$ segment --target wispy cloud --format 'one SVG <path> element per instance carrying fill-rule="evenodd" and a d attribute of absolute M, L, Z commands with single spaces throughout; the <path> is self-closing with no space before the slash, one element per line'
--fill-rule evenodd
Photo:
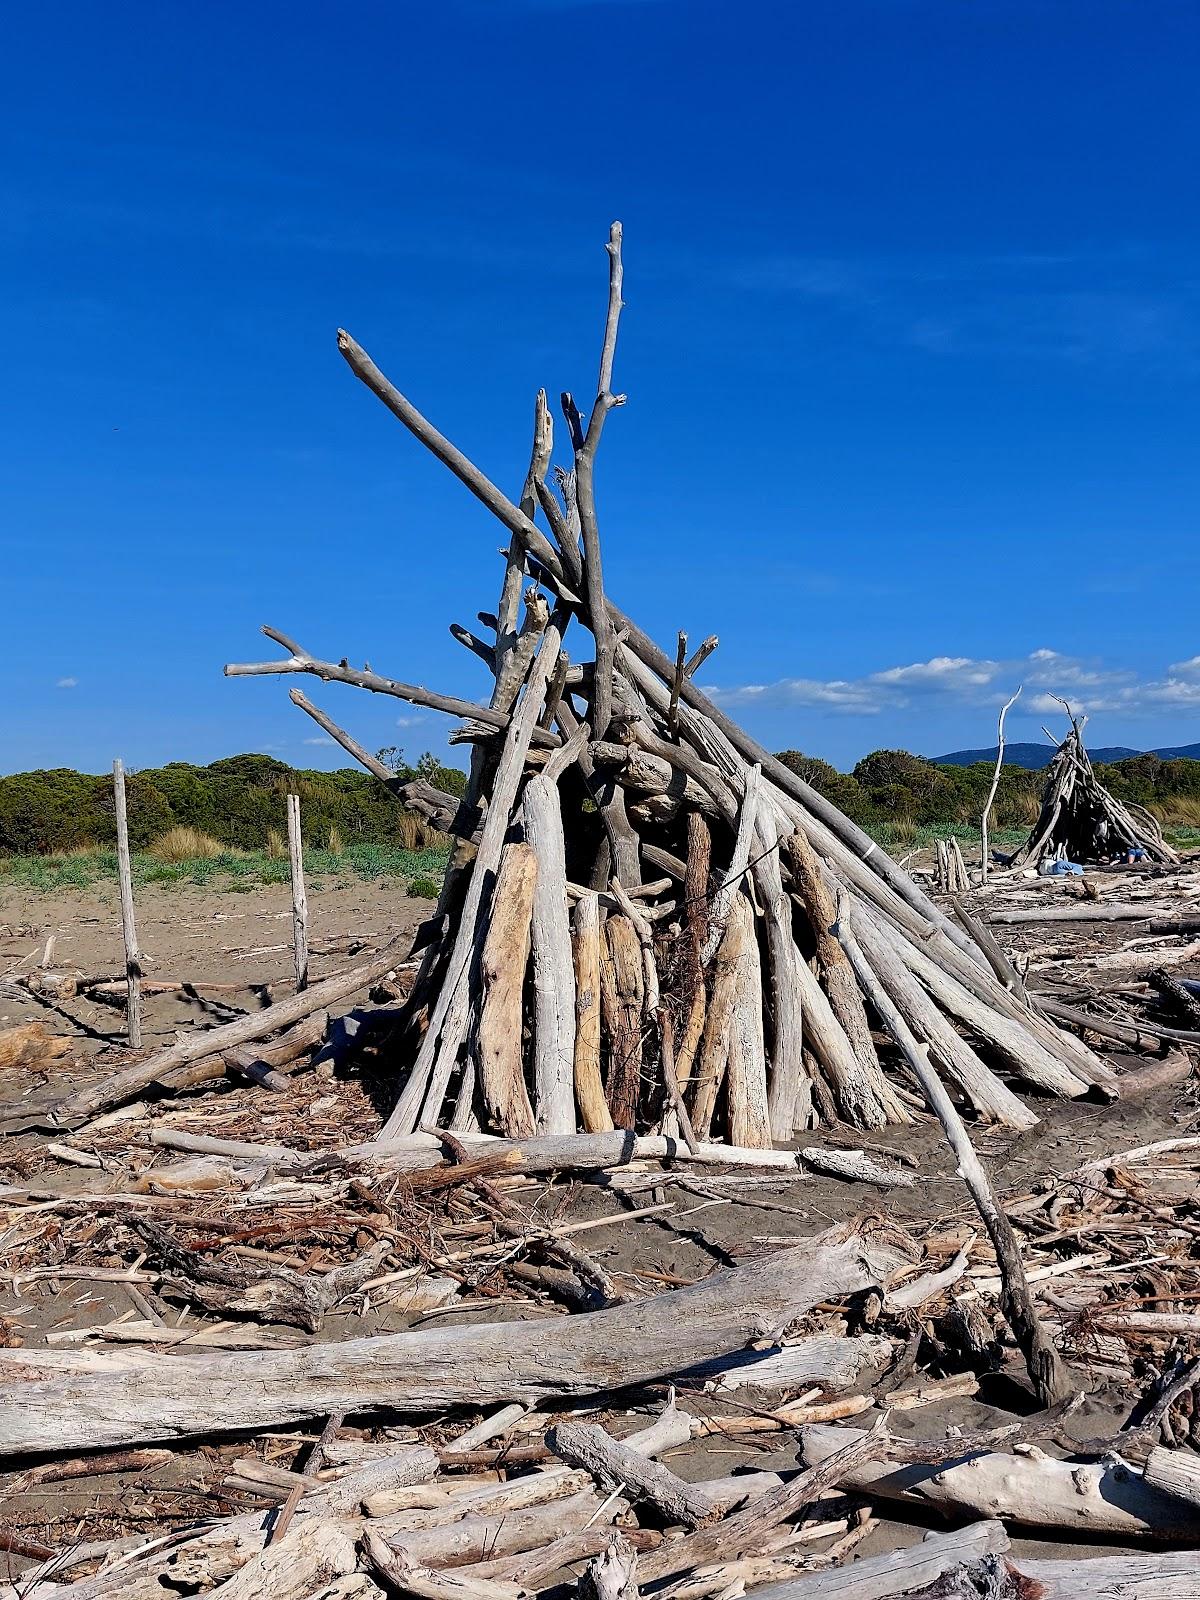
<path fill-rule="evenodd" d="M 422 726 L 428 724 L 429 718 L 420 714 L 401 715 L 396 718 L 396 725 L 401 728 L 410 728 Z"/>
<path fill-rule="evenodd" d="M 331 746 L 335 744 L 334 740 L 326 736 L 310 736 L 304 738 L 302 743 L 307 746 Z"/>
<path fill-rule="evenodd" d="M 73 676 L 65 676 L 56 681 L 56 688 L 63 690 L 68 690 L 73 689 L 78 686 L 78 680 Z"/>
<path fill-rule="evenodd" d="M 1089 364 L 1138 364 L 1194 371 L 1200 363 L 1200 296 L 1194 281 L 1163 278 L 1145 250 L 1122 248 L 1110 251 L 1067 255 L 1016 251 L 1006 255 L 954 254 L 832 258 L 770 251 L 723 260 L 714 270 L 739 291 L 812 305 L 817 314 L 849 317 L 882 341 L 909 345 L 940 357 L 1001 355 Z"/>
<path fill-rule="evenodd" d="M 887 667 L 854 679 L 786 678 L 763 684 L 742 684 L 707 691 L 725 706 L 804 707 L 839 714 L 866 716 L 923 705 L 986 706 L 1000 704 L 1020 682 L 1027 692 L 1016 713 L 1022 716 L 1062 713 L 1061 697 L 1068 699 L 1076 712 L 1135 716 L 1155 712 L 1200 710 L 1200 656 L 1168 666 L 1161 676 L 1143 677 L 1132 671 L 1042 647 L 1023 657 L 1002 660 L 947 656 Z"/>

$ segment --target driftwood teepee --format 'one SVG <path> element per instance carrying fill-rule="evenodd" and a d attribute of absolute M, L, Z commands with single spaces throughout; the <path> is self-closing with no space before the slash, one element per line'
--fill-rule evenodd
<path fill-rule="evenodd" d="M 1024 1128 L 1038 1119 L 999 1074 L 1065 1097 L 1114 1088 L 1110 1070 L 1086 1047 L 1008 991 L 979 947 L 856 824 L 748 737 L 692 680 L 716 640 L 668 656 L 605 593 L 593 470 L 607 417 L 625 398 L 613 391 L 613 362 L 622 303 L 621 228 L 614 224 L 609 240 L 609 293 L 596 396 L 586 416 L 563 394 L 570 466 L 552 471 L 553 427 L 544 391 L 536 399 L 532 455 L 519 497 L 512 501 L 402 395 L 346 332 L 337 341 L 353 372 L 500 521 L 509 541 L 497 610 L 479 613 L 486 638 L 455 624 L 451 632 L 488 667 L 487 703 L 467 701 L 315 656 L 272 628 L 286 659 L 226 668 L 230 674 L 303 673 L 400 697 L 463 719 L 455 738 L 473 745 L 469 782 L 462 801 L 423 785 L 401 785 L 296 689 L 292 699 L 411 805 L 455 835 L 455 849 L 396 1045 L 398 1099 L 382 1138 L 395 1140 L 421 1126 L 551 1135 L 658 1127 L 690 1141 L 720 1134 L 733 1144 L 760 1148 L 836 1118 L 864 1127 L 911 1121 L 917 1081 L 903 1061 L 926 1051 L 962 1099 L 985 1118 Z M 904 1054 L 877 1041 L 881 1025 Z"/>
<path fill-rule="evenodd" d="M 1095 773 L 1081 737 L 1086 718 L 1075 716 L 1064 701 L 1071 725 L 1048 768 L 1040 814 L 1026 843 L 1011 860 L 1015 866 L 1059 856 L 1078 862 L 1109 861 L 1131 849 L 1141 848 L 1152 862 L 1175 863 L 1180 858 L 1165 841 L 1158 820 L 1145 808 L 1133 802 L 1122 802 L 1113 796 Z"/>

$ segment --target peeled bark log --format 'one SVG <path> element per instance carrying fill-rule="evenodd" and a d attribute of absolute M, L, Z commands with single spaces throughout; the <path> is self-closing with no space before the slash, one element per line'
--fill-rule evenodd
<path fill-rule="evenodd" d="M 72 1049 L 71 1039 L 50 1035 L 42 1022 L 29 1022 L 0 1031 L 0 1070 L 20 1068 L 47 1067 Z"/>
<path fill-rule="evenodd" d="M 782 840 L 781 848 L 792 872 L 812 929 L 829 1007 L 849 1045 L 849 1055 L 839 1049 L 819 1048 L 830 1029 L 821 1027 L 819 1019 L 806 1017 L 809 1042 L 822 1064 L 842 1113 L 855 1125 L 868 1128 L 890 1123 L 911 1123 L 912 1117 L 883 1076 L 861 995 L 852 970 L 832 930 L 836 917 L 836 901 L 806 834 L 798 827 Z"/>
<path fill-rule="evenodd" d="M 529 955 L 538 858 L 528 843 L 511 843 L 504 848 L 495 887 L 491 917 L 481 956 L 482 1001 L 478 1029 L 478 1082 L 483 1103 L 494 1126 L 505 1135 L 518 1138 L 531 1136 L 535 1131 L 535 1119 L 525 1082 L 523 1059 L 523 990 Z"/>
<path fill-rule="evenodd" d="M 709 1134 L 719 1092 L 725 1076 L 729 1053 L 734 1010 L 737 999 L 746 928 L 741 918 L 729 916 L 718 949 L 695 1081 L 691 1118 L 696 1137 L 703 1141 Z"/>
<path fill-rule="evenodd" d="M 601 981 L 604 1018 L 609 1038 L 607 1096 L 613 1122 L 620 1128 L 634 1129 L 639 1096 L 642 1061 L 641 1029 L 644 998 L 644 975 L 640 941 L 633 923 L 624 915 L 612 915 L 605 922 L 605 949 L 601 958 Z"/>
<path fill-rule="evenodd" d="M 923 1539 L 910 1547 L 868 1557 L 825 1572 L 801 1574 L 787 1580 L 751 1590 L 751 1600 L 891 1600 L 929 1585 L 962 1563 L 975 1561 L 988 1554 L 1008 1550 L 1009 1539 L 1000 1521 L 980 1521 L 950 1533 L 927 1533 Z"/>
<path fill-rule="evenodd" d="M 665 1467 L 615 1440 L 599 1425 L 582 1422 L 566 1422 L 552 1429 L 548 1439 L 551 1449 L 565 1461 L 588 1472 L 606 1491 L 618 1488 L 633 1501 L 650 1503 L 670 1522 L 683 1522 L 693 1526 L 714 1514 L 719 1506 L 702 1485 L 686 1483 Z"/>
<path fill-rule="evenodd" d="M 726 1071 L 729 1136 L 731 1143 L 742 1148 L 772 1149 L 771 1123 L 768 1110 L 766 1057 L 764 1040 L 762 970 L 751 907 L 744 894 L 737 895 L 730 909 L 730 920 L 737 919 L 743 924 L 740 940 L 741 953 L 738 965 Z M 789 1104 L 795 1101 L 794 1086 Z"/>
<path fill-rule="evenodd" d="M 574 1066 L 575 1042 L 575 990 L 566 889 L 565 849 L 561 811 L 557 785 L 544 775 L 529 780 L 522 801 L 526 840 L 538 859 L 531 932 L 534 985 L 534 1091 L 537 1131 L 550 1135 L 575 1133 Z"/>
<path fill-rule="evenodd" d="M 852 1227 L 834 1229 L 759 1262 L 716 1274 L 691 1288 L 657 1295 L 612 1309 L 513 1328 L 512 1324 L 390 1335 L 291 1350 L 193 1356 L 155 1351 L 0 1350 L 0 1454 L 93 1448 L 280 1424 L 338 1410 L 357 1411 L 378 1405 L 403 1413 L 438 1411 L 452 1405 L 559 1399 L 656 1379 L 743 1347 L 819 1303 L 885 1281 L 903 1260 L 887 1237 Z"/>
<path fill-rule="evenodd" d="M 1035 1449 L 1021 1455 L 998 1452 L 975 1453 L 963 1458 L 950 1454 L 945 1462 L 906 1464 L 874 1460 L 856 1468 L 843 1478 L 843 1486 L 873 1498 L 921 1503 L 951 1515 L 984 1515 L 1022 1526 L 1069 1532 L 1080 1537 L 1102 1534 L 1129 1539 L 1153 1538 L 1194 1542 L 1200 1537 L 1200 1509 L 1151 1486 L 1137 1471 L 1113 1459 L 1084 1463 L 1057 1460 Z M 799 1428 L 806 1463 L 818 1463 L 859 1435 L 859 1430 L 815 1423 Z"/>
<path fill-rule="evenodd" d="M 601 931 L 598 894 L 590 891 L 580 899 L 575 908 L 572 944 L 575 984 L 576 1023 L 574 1065 L 575 1096 L 584 1131 L 591 1133 L 612 1131 L 613 1123 L 605 1093 L 600 1068 L 601 1021 Z"/>
<path fill-rule="evenodd" d="M 791 901 L 784 892 L 778 850 L 778 837 L 771 821 L 760 816 L 756 836 L 754 879 L 765 913 L 772 1021 L 771 1075 L 768 1100 L 770 1133 L 779 1143 L 791 1139 L 794 1126 L 811 1126 L 812 1089 L 803 1062 L 803 1008 L 804 976 L 811 976 L 793 938 Z M 761 1015 L 761 997 L 757 1003 Z"/>

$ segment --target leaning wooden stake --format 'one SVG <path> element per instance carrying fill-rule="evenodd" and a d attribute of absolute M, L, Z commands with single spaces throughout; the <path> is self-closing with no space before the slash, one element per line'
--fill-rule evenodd
<path fill-rule="evenodd" d="M 294 958 L 297 992 L 303 991 L 308 985 L 308 908 L 304 875 L 299 794 L 289 793 L 287 797 L 287 821 L 292 903 Z"/>
<path fill-rule="evenodd" d="M 123 763 L 117 758 L 113 765 L 120 905 L 128 987 L 127 1026 L 129 1044 L 136 1050 L 142 1046 L 141 960 L 136 935 Z"/>
<path fill-rule="evenodd" d="M 977 1207 L 994 1246 L 1002 1280 L 1001 1308 L 1025 1357 L 1037 1398 L 1046 1408 L 1071 1395 L 1072 1385 L 1055 1347 L 1040 1323 L 1025 1275 L 1019 1245 L 1008 1218 L 1001 1209 L 960 1116 L 929 1058 L 928 1047 L 918 1042 L 860 949 L 849 923 L 849 901 L 844 895 L 839 902 L 839 919 L 836 932 L 857 975 L 861 987 L 914 1072 L 930 1106 L 941 1123 L 958 1163 L 958 1170 Z"/>

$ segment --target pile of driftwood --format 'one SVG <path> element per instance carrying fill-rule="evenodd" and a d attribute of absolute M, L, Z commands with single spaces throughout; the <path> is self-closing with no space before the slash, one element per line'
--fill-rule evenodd
<path fill-rule="evenodd" d="M 1151 862 L 1177 864 L 1179 856 L 1165 840 L 1159 822 L 1147 809 L 1134 802 L 1123 802 L 1114 797 L 1098 778 L 1082 741 L 1085 718 L 1074 715 L 1067 706 L 1070 728 L 1049 766 L 1039 816 L 1025 844 L 1011 859 L 1010 866 L 1036 865 L 1046 860 L 1065 859 L 1076 862 L 1109 862 L 1132 851 L 1142 851 Z"/>
<path fill-rule="evenodd" d="M 1200 1572 L 1200 1469 L 1184 1445 L 1197 1434 L 1199 1362 L 1178 1357 L 1180 1336 L 1195 1335 L 1199 1138 L 1182 1137 L 1100 1158 L 1007 1204 L 1025 1234 L 1030 1286 L 1096 1396 L 1109 1381 L 1128 1419 L 1116 1435 L 1079 1442 L 1076 1398 L 1020 1421 L 921 1443 L 899 1417 L 976 1394 L 981 1376 L 1006 1368 L 1003 1267 L 989 1244 L 955 1218 L 924 1228 L 921 1245 L 876 1217 L 839 1225 L 690 1284 L 609 1266 L 588 1245 L 614 1214 L 570 1221 L 540 1173 L 625 1180 L 624 1226 L 651 1212 L 670 1221 L 672 1200 L 637 1206 L 636 1181 L 684 1200 L 775 1176 L 762 1152 L 725 1178 L 683 1161 L 664 1171 L 653 1148 L 619 1158 L 612 1136 L 576 1140 L 577 1163 L 544 1145 L 427 1137 L 321 1151 L 205 1137 L 201 1100 L 134 1136 L 116 1120 L 59 1148 L 93 1164 L 90 1190 L 64 1196 L 42 1170 L 0 1196 L 8 1270 L 25 1303 L 70 1284 L 75 1307 L 40 1347 L 0 1349 L 0 1539 L 26 1566 L 2 1600 L 153 1600 L 163 1594 L 378 1600 L 380 1591 L 431 1600 L 514 1600 L 536 1594 L 691 1599 L 751 1591 L 767 1600 L 901 1595 L 1146 1597 L 1192 1593 Z M 1183 1549 L 1081 1561 L 1014 1555 L 1006 1529 L 1072 1541 Z M 904 1548 L 852 1559 L 882 1519 L 935 1518 L 954 1527 Z M 391 1302 L 415 1320 L 411 1331 L 362 1337 L 352 1323 Z M 81 1479 L 92 1485 L 83 1515 L 40 1511 L 41 1497 Z M 87 1316 L 88 1292 L 121 1291 L 132 1304 L 109 1322 Z M 754 1470 L 752 1452 L 796 1442 L 800 1463 Z M 731 1476 L 714 1475 L 703 1441 L 752 1462 Z M 480 1307 L 492 1313 L 482 1325 L 448 1328 L 446 1314 Z M 149 1530 L 131 1532 L 131 1507 L 151 1517 Z M 103 1482 L 124 1482 L 109 1514 Z"/>
<path fill-rule="evenodd" d="M 925 1094 L 905 1058 L 912 1039 L 982 1117 L 1020 1128 L 1035 1119 L 1004 1076 L 1065 1097 L 1114 1088 L 1112 1074 L 1085 1045 L 1013 999 L 975 940 L 837 808 L 760 747 L 695 685 L 693 675 L 716 641 L 668 657 L 605 593 L 594 475 L 605 419 L 625 398 L 613 392 L 613 365 L 622 298 L 621 228 L 615 224 L 609 242 L 609 296 L 596 396 L 586 416 L 563 395 L 571 464 L 552 471 L 553 429 L 544 393 L 537 396 L 532 457 L 518 501 L 511 500 L 405 399 L 347 333 L 338 342 L 354 373 L 498 518 L 510 540 L 497 610 L 480 614 L 486 638 L 456 624 L 452 632 L 489 667 L 488 704 L 462 700 L 312 654 L 272 628 L 285 659 L 226 667 L 230 674 L 300 673 L 401 697 L 466 719 L 458 737 L 473 745 L 469 786 L 463 801 L 401 785 L 396 791 L 452 832 L 457 846 L 394 1046 L 399 1095 L 384 1141 L 424 1128 L 486 1129 L 514 1137 L 660 1128 L 694 1143 L 718 1133 L 734 1145 L 761 1149 L 837 1119 L 868 1129 L 908 1121 Z M 292 697 L 353 755 L 362 747 L 296 691 Z M 872 1026 L 881 1023 L 900 1053 L 881 1051 Z"/>

